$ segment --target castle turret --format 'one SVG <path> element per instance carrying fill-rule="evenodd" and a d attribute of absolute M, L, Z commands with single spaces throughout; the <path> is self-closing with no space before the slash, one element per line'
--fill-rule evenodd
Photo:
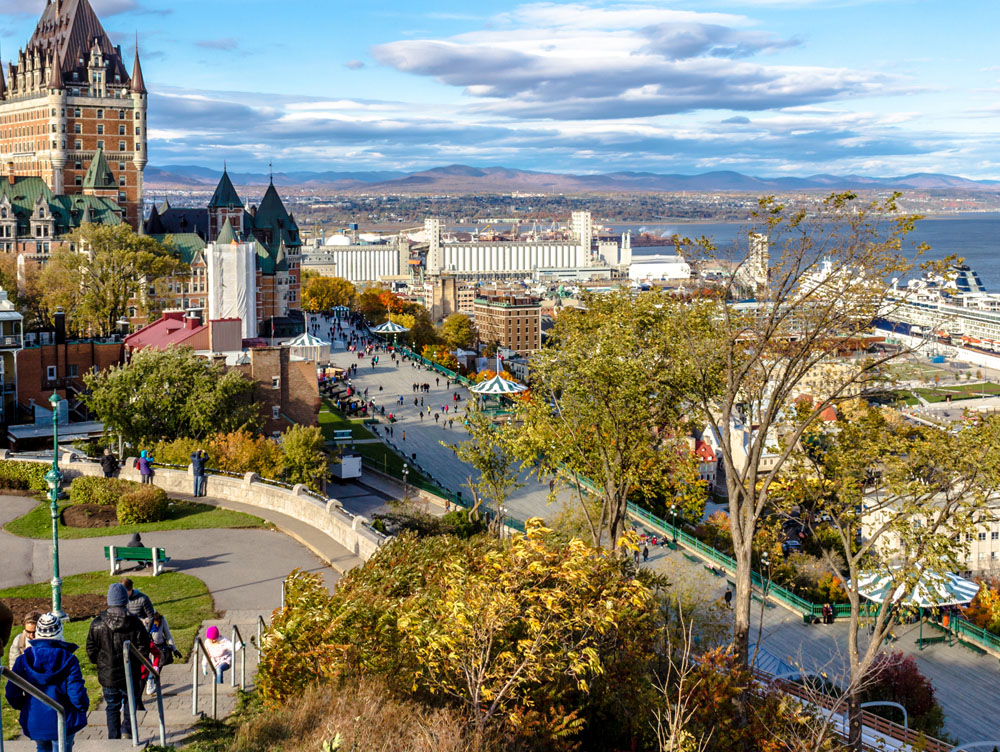
<path fill-rule="evenodd" d="M 134 106 L 135 118 L 134 122 L 135 132 L 133 161 L 136 169 L 135 174 L 137 185 L 138 207 L 137 226 L 141 226 L 143 221 L 142 211 L 144 192 L 144 169 L 148 162 L 147 151 L 147 104 L 148 94 L 144 83 L 137 42 L 131 81 L 131 95 Z"/>

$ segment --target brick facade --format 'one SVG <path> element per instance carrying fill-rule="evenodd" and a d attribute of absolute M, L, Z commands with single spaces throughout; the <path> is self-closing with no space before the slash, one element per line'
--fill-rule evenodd
<path fill-rule="evenodd" d="M 123 219 L 137 230 L 142 217 L 143 171 L 147 162 L 147 97 L 137 50 L 130 75 L 126 70 L 120 46 L 113 46 L 87 0 L 47 3 L 37 27 L 25 50 L 9 65 L 0 84 L 0 168 L 6 177 L 40 177 L 56 196 L 93 196 L 114 201 L 123 209 Z M 114 178 L 88 188 L 86 179 L 94 159 L 102 151 Z"/>
<path fill-rule="evenodd" d="M 280 433 L 290 425 L 289 421 L 305 425 L 315 425 L 320 407 L 320 400 L 316 370 L 313 363 L 301 361 L 291 361 L 288 347 L 253 348 L 248 351 L 249 363 L 231 367 L 255 382 L 253 397 L 259 406 L 264 423 L 264 434 Z M 274 417 L 276 407 L 278 417 Z"/>
<path fill-rule="evenodd" d="M 82 376 L 93 370 L 101 371 L 123 362 L 123 344 L 119 342 L 72 341 L 60 344 L 49 344 L 24 348 L 17 355 L 17 397 L 20 404 L 28 407 L 30 400 L 47 407 L 49 398 L 54 390 L 62 397 L 69 398 L 72 404 L 84 387 Z"/>

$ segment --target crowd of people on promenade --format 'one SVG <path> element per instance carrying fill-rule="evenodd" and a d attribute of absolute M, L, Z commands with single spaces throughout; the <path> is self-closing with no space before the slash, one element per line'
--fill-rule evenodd
<path fill-rule="evenodd" d="M 107 607 L 91 621 L 85 645 L 86 658 L 95 666 L 105 706 L 108 739 L 132 738 L 132 732 L 123 649 L 127 641 L 152 664 L 157 673 L 182 655 L 176 645 L 165 616 L 156 610 L 150 598 L 136 587 L 128 576 L 109 586 L 106 598 Z M 77 651 L 80 646 L 64 640 L 63 621 L 55 614 L 32 611 L 23 616 L 23 629 L 12 641 L 13 612 L 0 601 L 0 651 L 9 644 L 8 665 L 13 673 L 27 680 L 65 708 L 66 751 L 71 752 L 75 735 L 86 726 L 90 704 Z M 4 693 L 8 704 L 19 712 L 19 724 L 24 735 L 35 742 L 38 752 L 50 752 L 56 749 L 58 733 L 57 712 L 9 680 Z M 214 626 L 208 626 L 205 645 L 212 662 L 202 659 L 202 674 L 212 673 L 220 685 L 233 660 L 233 644 Z M 150 695 L 156 692 L 157 679 L 136 659 L 130 662 L 132 686 Z M 141 691 L 136 694 L 136 710 L 145 710 Z"/>

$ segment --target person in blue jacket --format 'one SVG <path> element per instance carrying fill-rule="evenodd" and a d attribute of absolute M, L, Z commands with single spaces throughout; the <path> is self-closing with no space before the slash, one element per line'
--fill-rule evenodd
<path fill-rule="evenodd" d="M 63 624 L 53 613 L 46 613 L 38 620 L 34 639 L 25 653 L 18 657 L 13 666 L 12 671 L 35 684 L 49 697 L 64 705 L 66 717 L 66 752 L 72 752 L 74 734 L 86 726 L 89 702 L 78 658 L 73 654 L 79 646 L 63 641 Z M 20 711 L 19 721 L 23 733 L 36 743 L 37 752 L 55 752 L 58 748 L 58 728 L 56 711 L 24 692 L 12 682 L 6 684 L 6 698 L 11 707 Z"/>

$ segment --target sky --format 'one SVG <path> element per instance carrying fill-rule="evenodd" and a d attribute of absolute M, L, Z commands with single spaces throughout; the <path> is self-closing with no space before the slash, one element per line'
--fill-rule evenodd
<path fill-rule="evenodd" d="M 995 42 L 1000 15 L 998 0 L 683 0 L 532 2 L 281 0 L 91 0 L 109 33 L 131 62 L 137 32 L 150 103 L 150 165 L 221 165 L 264 173 L 271 161 L 276 171 L 413 171 L 451 163 L 582 174 L 625 171 L 692 174 L 726 169 L 759 176 L 834 174 L 889 176 L 935 171 L 979 179 L 1000 179 L 1000 49 Z M 0 58 L 6 63 L 29 38 L 46 0 L 0 0 Z"/>

